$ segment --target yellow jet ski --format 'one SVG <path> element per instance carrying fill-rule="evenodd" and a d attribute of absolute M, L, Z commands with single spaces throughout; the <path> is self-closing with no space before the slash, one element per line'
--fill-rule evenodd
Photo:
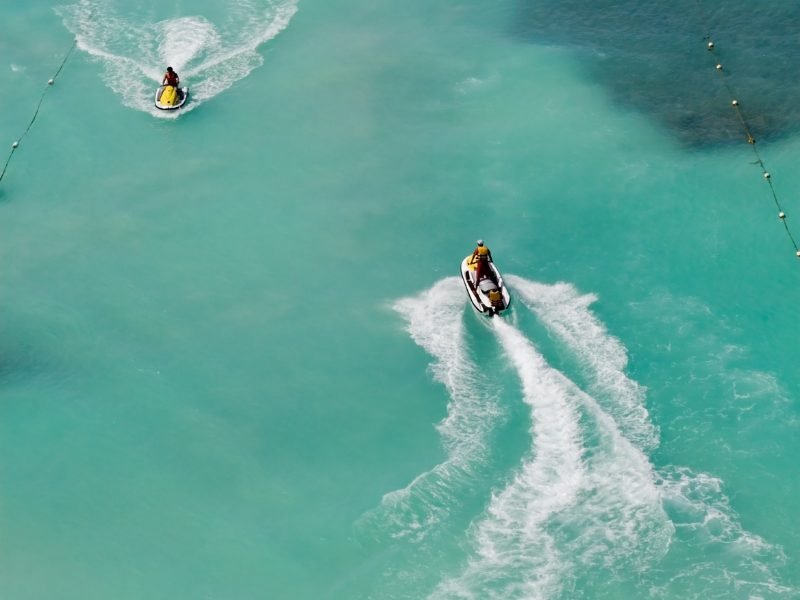
<path fill-rule="evenodd" d="M 162 85 L 157 90 L 155 96 L 155 107 L 162 110 L 173 110 L 180 109 L 187 102 L 189 93 L 188 87 L 179 88 L 169 85 Z"/>

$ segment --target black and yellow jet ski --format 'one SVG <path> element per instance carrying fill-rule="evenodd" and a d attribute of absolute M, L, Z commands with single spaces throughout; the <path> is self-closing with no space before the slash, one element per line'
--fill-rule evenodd
<path fill-rule="evenodd" d="M 169 85 L 162 85 L 157 89 L 154 100 L 156 108 L 163 110 L 177 110 L 184 106 L 188 99 L 189 91 L 188 87 L 179 88 Z"/>

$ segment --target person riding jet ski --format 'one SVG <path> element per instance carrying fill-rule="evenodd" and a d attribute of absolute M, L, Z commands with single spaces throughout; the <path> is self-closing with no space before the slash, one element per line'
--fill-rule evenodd
<path fill-rule="evenodd" d="M 497 315 L 509 308 L 511 300 L 508 290 L 504 284 L 503 279 L 493 260 L 491 252 L 482 240 L 478 240 L 476 249 L 462 260 L 460 272 L 469 300 L 478 312 L 491 316 Z"/>
<path fill-rule="evenodd" d="M 475 277 L 476 282 L 480 282 L 484 277 L 489 277 L 491 272 L 488 267 L 488 263 L 492 261 L 492 257 L 491 252 L 487 246 L 485 246 L 483 240 L 478 239 L 477 242 L 477 246 L 473 252 L 472 257 L 472 262 L 476 264 Z"/>
<path fill-rule="evenodd" d="M 171 66 L 168 66 L 163 78 L 162 79 L 162 85 L 173 86 L 176 90 L 179 96 L 181 98 L 183 93 L 179 86 L 180 82 L 179 75 L 175 72 Z"/>
<path fill-rule="evenodd" d="M 497 309 L 501 309 L 504 308 L 503 298 L 501 292 L 498 288 L 494 288 L 489 291 L 487 295 L 490 302 L 493 307 Z"/>

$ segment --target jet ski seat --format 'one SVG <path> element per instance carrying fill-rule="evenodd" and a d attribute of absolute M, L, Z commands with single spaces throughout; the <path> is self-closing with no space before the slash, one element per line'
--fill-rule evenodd
<path fill-rule="evenodd" d="M 481 280 L 478 285 L 479 290 L 486 294 L 493 290 L 497 290 L 497 286 L 495 282 L 491 279 L 487 277 Z"/>

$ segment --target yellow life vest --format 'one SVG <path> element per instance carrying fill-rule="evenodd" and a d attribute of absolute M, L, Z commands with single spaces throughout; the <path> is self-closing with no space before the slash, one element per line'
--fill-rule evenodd
<path fill-rule="evenodd" d="M 479 258 L 483 259 L 487 258 L 489 254 L 489 250 L 488 247 L 484 246 L 478 246 L 477 249 L 477 253 Z"/>

